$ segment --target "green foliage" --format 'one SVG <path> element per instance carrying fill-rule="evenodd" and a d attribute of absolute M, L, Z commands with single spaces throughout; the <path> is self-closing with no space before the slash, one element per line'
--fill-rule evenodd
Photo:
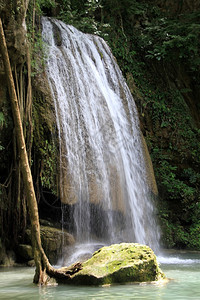
<path fill-rule="evenodd" d="M 162 205 L 165 201 L 165 210 L 160 208 L 159 213 L 164 234 L 163 241 L 165 246 L 176 247 L 200 248 L 198 242 L 199 235 L 194 235 L 190 242 L 190 235 L 193 231 L 197 234 L 198 230 L 198 222 L 200 215 L 199 205 L 200 201 L 200 175 L 199 171 L 200 157 L 200 137 L 199 132 L 194 123 L 191 113 L 191 109 L 185 101 L 186 97 L 191 92 L 190 87 L 183 86 L 179 87 L 170 82 L 172 76 L 177 76 L 177 80 L 183 80 L 178 72 L 171 75 L 171 69 L 168 65 L 168 61 L 175 68 L 180 65 L 187 65 L 187 70 L 192 71 L 191 76 L 197 83 L 199 76 L 197 70 L 199 63 L 199 26 L 197 22 L 197 14 L 192 14 L 175 19 L 167 17 L 163 18 L 163 14 L 152 6 L 147 9 L 148 5 L 141 2 L 137 4 L 143 6 L 143 10 L 139 10 L 136 4 L 137 13 L 126 7 L 126 18 L 123 17 L 123 10 L 121 10 L 122 22 L 119 25 L 119 13 L 116 22 L 119 26 L 109 36 L 109 43 L 125 75 L 129 72 L 133 75 L 135 85 L 137 89 L 134 93 L 136 97 L 137 105 L 145 126 L 146 116 L 151 120 L 150 127 L 145 127 L 147 141 L 150 149 Z M 152 65 L 155 70 L 151 71 Z"/>
<path fill-rule="evenodd" d="M 45 140 L 44 143 L 43 147 L 39 148 L 42 158 L 41 176 L 41 180 L 42 186 L 48 188 L 50 191 L 51 189 L 53 193 L 56 193 L 55 188 L 55 176 L 57 172 L 56 168 L 57 154 L 57 150 L 55 145 L 51 143 L 47 140 Z"/>
<path fill-rule="evenodd" d="M 108 27 L 108 24 L 101 24 L 101 22 L 95 18 L 96 14 L 102 9 L 101 1 L 97 0 L 88 0 L 82 3 L 82 5 L 75 3 L 75 4 L 69 0 L 63 0 L 63 5 L 60 13 L 60 17 L 65 23 L 70 24 L 74 26 L 80 30 L 84 32 L 98 34 L 100 35 L 103 31 L 101 30 L 105 27 Z"/>
<path fill-rule="evenodd" d="M 197 70 L 200 63 L 199 53 L 200 41 L 199 43 L 200 31 L 200 26 L 199 21 L 200 13 L 192 13 L 187 15 L 180 15 L 173 18 L 169 16 L 163 16 L 154 19 L 148 24 L 145 27 L 142 31 L 143 35 L 141 34 L 140 45 L 146 53 L 147 51 L 146 58 L 161 60 L 162 59 L 173 61 L 180 59 L 185 65 L 186 61 L 190 66 L 192 70 Z"/>
<path fill-rule="evenodd" d="M 45 45 L 42 39 L 41 32 L 41 31 L 37 26 L 35 18 L 35 14 L 41 16 L 43 13 L 43 9 L 45 8 L 49 9 L 55 7 L 56 5 L 55 0 L 36 0 L 35 4 L 34 6 L 34 2 L 30 2 L 29 7 L 28 5 L 27 23 L 26 21 L 27 27 L 27 36 L 29 41 L 30 47 L 31 65 L 31 76 L 33 77 L 37 74 L 43 72 L 45 63 Z"/>
<path fill-rule="evenodd" d="M 160 208 L 159 212 L 161 227 L 163 233 L 162 240 L 164 247 L 170 248 L 174 248 L 174 247 L 200 250 L 200 225 L 199 220 L 200 210 L 199 205 L 195 205 L 196 207 L 195 206 L 196 211 L 193 211 L 194 213 L 193 223 L 189 226 L 190 225 L 184 225 L 186 226 L 181 225 L 178 219 L 174 220 L 173 212 L 167 208 L 167 202 L 165 201 L 166 202 L 160 204 Z"/>
<path fill-rule="evenodd" d="M 112 40 L 108 40 L 109 43 L 113 50 L 112 51 L 114 56 L 118 58 L 117 59 L 119 64 L 123 64 L 123 69 L 124 73 L 131 72 L 132 72 L 132 66 L 134 63 L 134 56 L 136 52 L 129 47 L 129 42 L 126 37 L 121 30 L 119 30 L 116 32 L 116 36 L 114 36 L 113 35 Z M 110 39 L 110 34 L 109 37 Z"/>
<path fill-rule="evenodd" d="M 5 123 L 5 118 L 3 112 L 0 112 L 0 129 L 2 129 Z"/>
<path fill-rule="evenodd" d="M 59 173 L 58 168 L 59 160 L 58 162 L 59 152 L 55 142 L 57 134 L 56 130 L 55 121 L 54 109 L 53 109 L 51 100 L 49 97 L 43 98 L 47 95 L 43 93 L 43 89 L 46 85 L 46 81 L 42 76 L 37 80 L 41 80 L 40 84 L 41 92 L 39 89 L 35 95 L 34 93 L 33 104 L 33 109 L 34 131 L 33 141 L 34 163 L 33 168 L 37 177 L 37 188 L 40 189 L 40 186 L 44 187 L 50 190 L 53 194 L 57 194 L 57 186 Z"/>
<path fill-rule="evenodd" d="M 159 185 L 162 185 L 163 190 L 165 190 L 168 195 L 169 199 L 180 199 L 183 201 L 190 202 L 194 201 L 196 194 L 195 188 L 187 184 L 182 180 L 178 178 L 177 173 L 177 166 L 172 166 L 168 160 L 164 158 L 163 159 L 161 154 L 156 151 L 156 153 L 153 149 L 153 154 L 151 155 L 155 155 L 159 156 L 162 159 L 158 162 L 159 164 L 159 168 L 156 168 L 157 178 L 159 178 Z M 198 176 L 197 174 L 194 175 Z"/>
<path fill-rule="evenodd" d="M 193 249 L 200 249 L 200 223 L 198 222 L 194 224 L 190 227 L 189 233 L 188 246 L 188 248 Z"/>
<path fill-rule="evenodd" d="M 109 16 L 110 18 L 114 19 L 115 22 L 120 21 L 120 22 L 125 20 L 127 22 L 132 21 L 135 15 L 136 16 L 144 16 L 148 8 L 148 5 L 144 2 L 139 1 L 135 0 L 108 0 L 110 1 L 102 0 L 102 5 Z M 124 20 L 119 20 L 119 15 Z"/>
<path fill-rule="evenodd" d="M 44 9 L 48 9 L 55 8 L 56 6 L 56 1 L 54 0 L 36 0 L 36 6 L 37 12 L 42 14 Z"/>
<path fill-rule="evenodd" d="M 45 44 L 42 39 L 41 34 L 42 33 L 36 33 L 34 36 L 34 38 L 30 36 L 29 40 L 30 40 L 32 44 L 31 53 L 31 68 L 32 66 L 31 76 L 34 77 L 35 75 L 43 72 L 45 64 Z"/>

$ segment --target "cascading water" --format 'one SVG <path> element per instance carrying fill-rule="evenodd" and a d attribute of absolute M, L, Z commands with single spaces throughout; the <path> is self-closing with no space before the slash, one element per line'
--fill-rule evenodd
<path fill-rule="evenodd" d="M 158 245 L 158 230 L 155 222 L 153 206 L 151 200 L 151 193 L 147 179 L 147 172 L 144 161 L 144 154 L 136 106 L 120 70 L 109 48 L 103 39 L 97 36 L 82 33 L 73 27 L 54 19 L 42 18 L 43 30 L 42 34 L 47 50 L 47 59 L 46 70 L 55 106 L 60 145 L 60 192 L 62 203 L 70 203 L 72 207 L 76 239 L 80 242 L 90 242 L 96 239 L 107 244 L 124 241 L 148 244 L 155 250 Z"/>

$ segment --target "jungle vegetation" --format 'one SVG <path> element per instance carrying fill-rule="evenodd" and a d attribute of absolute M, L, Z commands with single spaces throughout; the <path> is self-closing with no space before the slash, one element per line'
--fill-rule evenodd
<path fill-rule="evenodd" d="M 84 32 L 98 34 L 107 41 L 128 83 L 137 105 L 142 131 L 147 143 L 152 160 L 159 192 L 159 196 L 157 200 L 159 222 L 162 230 L 162 246 L 168 248 L 182 248 L 200 250 L 200 85 L 200 5 L 198 1 L 182 0 L 177 1 L 151 0 L 39 0 L 21 1 L 9 0 L 6 4 L 0 0 L 0 13 L 5 31 L 18 99 L 21 99 L 21 116 L 29 160 L 31 167 L 36 196 L 39 206 L 39 212 L 42 216 L 42 204 L 44 193 L 48 193 L 50 203 L 55 201 L 58 192 L 55 159 L 58 151 L 51 137 L 57 132 L 48 122 L 49 114 L 48 110 L 44 112 L 42 106 L 44 101 L 37 88 L 38 83 L 45 60 L 42 54 L 43 45 L 41 38 L 40 17 L 44 15 L 58 18 L 69 24 L 73 25 Z M 0 228 L 1 232 L 0 248 L 3 252 L 16 247 L 19 235 L 23 241 L 25 229 L 30 222 L 21 174 L 21 169 L 14 130 L 11 108 L 6 101 L 0 101 Z M 17 24 L 21 24 L 24 17 L 27 27 L 28 48 L 19 47 L 18 52 L 13 50 L 12 39 L 8 32 Z M 9 99 L 6 87 L 1 82 L 0 87 L 1 99 Z M 0 65 L 0 77 L 3 81 L 2 67 Z M 26 3 L 26 13 L 23 13 L 23 8 Z M 15 34 L 19 38 L 16 25 Z"/>

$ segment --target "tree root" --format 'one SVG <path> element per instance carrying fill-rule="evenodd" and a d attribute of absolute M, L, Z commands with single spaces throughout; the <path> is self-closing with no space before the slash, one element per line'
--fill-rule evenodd
<path fill-rule="evenodd" d="M 34 279 L 34 283 L 36 283 L 40 285 L 50 285 L 48 284 L 52 281 L 50 280 L 53 279 L 57 282 L 55 283 L 70 283 L 70 280 L 72 276 L 73 275 L 82 269 L 82 264 L 78 262 L 69 267 L 64 267 L 57 269 L 53 267 L 49 264 L 43 269 L 45 270 L 40 270 L 39 275 L 37 271 L 38 270 L 36 267 L 36 271 Z"/>

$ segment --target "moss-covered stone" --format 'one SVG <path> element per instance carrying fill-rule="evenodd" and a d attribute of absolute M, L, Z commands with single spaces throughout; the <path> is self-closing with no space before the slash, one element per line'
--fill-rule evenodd
<path fill-rule="evenodd" d="M 135 243 L 122 243 L 120 244 L 116 244 L 109 246 L 104 247 L 100 249 L 93 254 L 92 258 L 83 263 L 83 268 L 78 272 L 72 276 L 71 282 L 76 284 L 95 285 L 113 284 L 117 283 L 138 282 L 148 282 L 155 281 L 161 279 L 165 277 L 163 273 L 160 269 L 157 262 L 156 257 L 153 251 L 148 246 L 142 245 Z"/>
<path fill-rule="evenodd" d="M 57 228 L 46 226 L 42 226 L 41 225 L 40 230 L 42 245 L 47 256 L 52 264 L 55 264 L 60 256 L 61 256 L 63 247 L 67 246 L 68 245 L 72 245 L 75 241 L 72 235 L 65 231 Z M 26 233 L 26 242 L 30 244 L 31 244 L 31 230 L 27 228 Z"/>

